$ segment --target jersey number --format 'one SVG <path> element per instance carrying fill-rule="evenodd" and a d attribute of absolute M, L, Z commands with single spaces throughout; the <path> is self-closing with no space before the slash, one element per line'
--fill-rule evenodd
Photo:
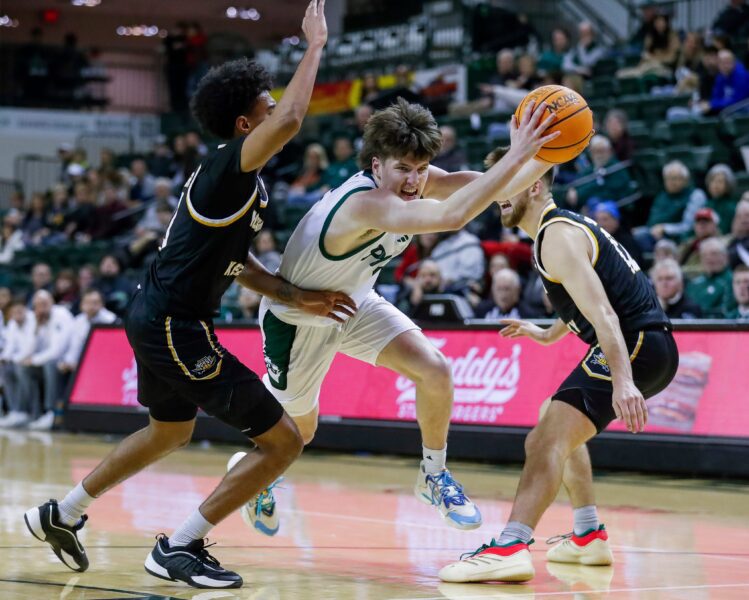
<path fill-rule="evenodd" d="M 392 259 L 392 255 L 388 255 L 385 247 L 381 244 L 372 249 L 369 254 L 364 256 L 361 260 L 364 261 L 370 259 L 374 261 L 369 263 L 369 267 L 374 267 L 373 274 L 379 272 L 384 266 L 388 262 Z"/>
<path fill-rule="evenodd" d="M 588 217 L 584 217 L 585 220 L 590 223 L 597 226 L 597 227 L 605 238 L 609 241 L 631 271 L 634 274 L 641 270 L 639 266 L 624 247 L 609 234 L 606 230 L 601 227 L 593 220 Z"/>

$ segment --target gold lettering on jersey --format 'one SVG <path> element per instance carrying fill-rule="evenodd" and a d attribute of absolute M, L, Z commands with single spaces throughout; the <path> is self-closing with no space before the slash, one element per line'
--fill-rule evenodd
<path fill-rule="evenodd" d="M 229 265 L 223 275 L 230 277 L 235 278 L 241 273 L 244 268 L 244 263 L 239 263 L 235 261 L 230 261 Z"/>
<path fill-rule="evenodd" d="M 264 221 L 257 212 L 253 211 L 253 214 L 250 226 L 255 232 L 259 232 L 262 228 L 264 224 Z"/>
<path fill-rule="evenodd" d="M 594 221 L 585 215 L 583 219 L 598 230 L 611 244 L 633 274 L 635 274 L 641 270 L 638 264 L 629 253 L 610 233 L 600 226 Z"/>

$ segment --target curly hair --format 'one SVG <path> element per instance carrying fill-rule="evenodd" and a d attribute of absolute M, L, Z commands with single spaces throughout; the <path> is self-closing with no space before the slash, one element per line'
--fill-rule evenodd
<path fill-rule="evenodd" d="M 388 158 L 400 158 L 410 155 L 419 160 L 432 160 L 440 151 L 442 135 L 434 118 L 428 109 L 418 104 L 410 104 L 400 96 L 393 105 L 372 115 L 364 127 L 363 145 L 358 158 L 359 165 L 366 170 L 371 167 L 372 158 L 376 156 L 381 160 Z"/>
<path fill-rule="evenodd" d="M 221 139 L 227 140 L 233 138 L 236 118 L 251 111 L 260 95 L 272 88 L 272 78 L 264 67 L 246 58 L 240 58 L 212 68 L 208 72 L 200 81 L 190 104 L 191 111 L 203 130 Z"/>

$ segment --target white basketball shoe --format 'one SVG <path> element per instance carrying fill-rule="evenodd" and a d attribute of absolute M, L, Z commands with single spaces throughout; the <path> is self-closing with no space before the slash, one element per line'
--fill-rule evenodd
<path fill-rule="evenodd" d="M 480 511 L 470 499 L 464 494 L 462 486 L 455 480 L 446 468 L 435 474 L 426 473 L 423 461 L 422 461 L 414 490 L 416 497 L 426 504 L 435 506 L 445 521 L 453 527 L 463 530 L 472 530 L 478 528 L 482 523 L 482 517 Z"/>

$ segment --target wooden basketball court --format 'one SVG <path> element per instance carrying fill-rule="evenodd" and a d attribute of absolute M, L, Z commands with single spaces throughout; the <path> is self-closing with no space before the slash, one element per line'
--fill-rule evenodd
<path fill-rule="evenodd" d="M 546 564 L 544 539 L 571 529 L 571 508 L 561 496 L 540 522 L 532 549 L 537 576 L 526 585 L 442 584 L 435 575 L 440 567 L 498 534 L 507 518 L 519 473 L 517 468 L 453 462 L 451 468 L 484 513 L 484 526 L 476 532 L 461 532 L 446 527 L 433 509 L 418 502 L 411 493 L 418 461 L 412 459 L 307 453 L 290 471 L 277 496 L 282 513 L 281 531 L 271 539 L 248 529 L 237 513 L 211 532 L 217 558 L 244 577 L 245 587 L 229 591 L 198 590 L 155 579 L 144 572 L 142 564 L 158 532 L 170 533 L 216 484 L 236 447 L 192 445 L 101 497 L 88 511 L 90 519 L 82 534 L 92 566 L 85 574 L 75 574 L 59 563 L 47 546 L 30 537 L 22 518 L 27 507 L 62 496 L 112 448 L 112 440 L 91 436 L 0 431 L 0 599 L 196 599 L 237 598 L 263 600 L 322 599 L 338 600 L 532 598 L 733 599 L 749 599 L 749 484 L 604 473 L 596 479 L 600 511 L 610 533 L 617 563 L 610 569 Z"/>

